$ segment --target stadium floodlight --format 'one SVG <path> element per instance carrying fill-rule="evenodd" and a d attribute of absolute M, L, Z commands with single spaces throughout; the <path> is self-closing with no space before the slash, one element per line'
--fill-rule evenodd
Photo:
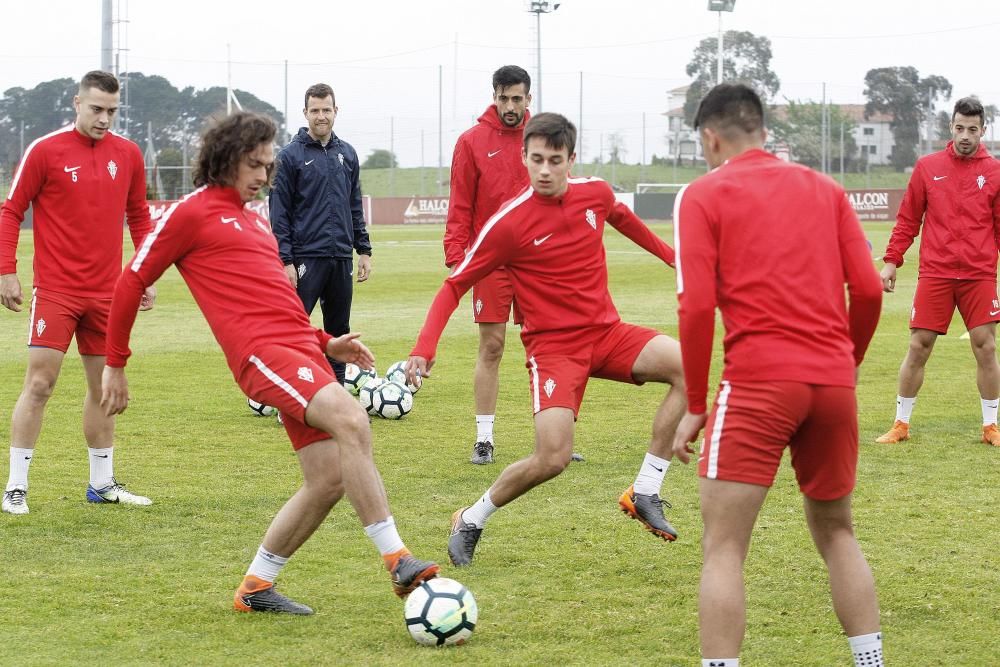
<path fill-rule="evenodd" d="M 557 2 L 549 2 L 545 0 L 531 0 L 530 5 L 529 12 L 536 14 L 536 59 L 536 80 L 535 84 L 537 104 L 537 108 L 540 113 L 543 109 L 542 105 L 541 82 L 541 31 L 540 16 L 554 11 L 560 7 L 561 3 Z"/>
<path fill-rule="evenodd" d="M 736 0 L 709 0 L 708 5 L 709 11 L 714 11 L 718 13 L 718 44 L 717 67 L 717 74 L 716 81 L 717 85 L 722 83 L 723 71 L 723 41 L 722 12 L 733 12 Z"/>

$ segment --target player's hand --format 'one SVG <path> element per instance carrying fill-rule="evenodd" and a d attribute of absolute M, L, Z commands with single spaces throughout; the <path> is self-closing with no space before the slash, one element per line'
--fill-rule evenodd
<path fill-rule="evenodd" d="M 358 256 L 357 278 L 357 282 L 361 283 L 365 281 L 370 277 L 372 269 L 371 256 L 362 254 Z"/>
<path fill-rule="evenodd" d="M 153 308 L 157 294 L 155 286 L 150 286 L 146 287 L 140 302 L 139 311 L 147 311 Z"/>
<path fill-rule="evenodd" d="M 897 265 L 890 263 L 886 263 L 882 269 L 880 275 L 883 285 L 884 292 L 889 293 L 894 292 L 895 282 L 896 284 Z"/>
<path fill-rule="evenodd" d="M 128 390 L 128 382 L 123 368 L 105 366 L 102 376 L 102 394 L 100 404 L 104 409 L 106 417 L 122 413 L 127 409 L 130 398 Z"/>
<path fill-rule="evenodd" d="M 693 414 L 687 411 L 676 429 L 673 445 L 673 451 L 675 456 L 682 462 L 686 464 L 690 462 L 690 455 L 695 452 L 690 443 L 694 443 L 707 420 L 707 414 L 703 413 L 699 414 Z"/>
<path fill-rule="evenodd" d="M 20 283 L 16 273 L 4 274 L 0 276 L 0 302 L 5 307 L 14 312 L 20 312 L 23 301 L 23 295 Z"/>
<path fill-rule="evenodd" d="M 347 363 L 353 363 L 362 369 L 369 370 L 373 369 L 375 360 L 373 353 L 359 340 L 360 333 L 354 332 L 331 339 L 326 345 L 326 355 L 336 360 Z"/>
<path fill-rule="evenodd" d="M 294 264 L 288 264 L 284 266 L 286 274 L 289 280 L 292 287 L 297 288 L 298 275 Z"/>
<path fill-rule="evenodd" d="M 429 361 L 423 357 L 419 356 L 411 356 L 408 360 L 405 369 L 408 384 L 414 385 L 418 385 L 417 378 L 422 378 L 431 377 L 430 368 L 434 365 L 434 360 Z"/>

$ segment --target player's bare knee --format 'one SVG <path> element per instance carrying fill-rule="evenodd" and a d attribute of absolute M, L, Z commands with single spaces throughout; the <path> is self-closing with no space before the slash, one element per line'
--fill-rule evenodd
<path fill-rule="evenodd" d="M 504 339 L 484 338 L 480 342 L 478 358 L 481 363 L 491 366 L 499 366 L 504 350 Z"/>
<path fill-rule="evenodd" d="M 45 404 L 49 399 L 53 393 L 56 381 L 55 376 L 45 373 L 35 373 L 26 378 L 24 388 L 24 394 L 26 398 L 36 404 Z"/>

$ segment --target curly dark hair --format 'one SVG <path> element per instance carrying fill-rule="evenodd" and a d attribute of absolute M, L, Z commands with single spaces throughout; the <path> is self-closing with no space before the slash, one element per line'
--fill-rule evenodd
<path fill-rule="evenodd" d="M 201 148 L 196 159 L 193 174 L 194 186 L 213 185 L 227 186 L 232 184 L 239 165 L 244 156 L 254 151 L 260 144 L 273 142 L 276 134 L 276 125 L 270 117 L 258 113 L 241 111 L 224 118 L 211 121 L 202 135 Z"/>

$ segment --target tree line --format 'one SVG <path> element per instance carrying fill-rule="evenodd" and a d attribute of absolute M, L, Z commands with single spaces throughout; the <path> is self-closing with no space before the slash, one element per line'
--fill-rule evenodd
<path fill-rule="evenodd" d="M 869 69 L 865 76 L 865 119 L 877 114 L 890 115 L 889 125 L 895 144 L 888 160 L 898 172 L 915 165 L 920 139 L 920 126 L 932 119 L 936 140 L 950 139 L 950 111 L 934 112 L 936 104 L 951 98 L 953 87 L 946 77 L 934 74 L 923 76 L 913 66 L 894 66 Z M 774 110 L 780 79 L 770 68 L 772 53 L 770 39 L 745 31 L 726 31 L 723 40 L 723 81 L 741 82 L 753 87 Z M 823 105 L 812 100 L 786 100 L 787 105 L 782 114 L 770 114 L 767 125 L 775 140 L 788 144 L 795 160 L 814 167 L 819 166 Z M 699 43 L 685 71 L 693 79 L 686 95 L 683 114 L 690 127 L 700 99 L 715 85 L 718 39 L 710 36 Z M 854 120 L 845 116 L 838 106 L 827 106 L 826 127 L 832 129 L 829 155 L 836 161 L 840 158 L 839 134 L 841 124 L 845 126 L 844 159 L 849 162 L 857 159 L 857 145 L 850 133 L 855 127 Z M 986 107 L 986 122 L 991 123 L 997 114 L 997 107 L 989 103 Z"/>

